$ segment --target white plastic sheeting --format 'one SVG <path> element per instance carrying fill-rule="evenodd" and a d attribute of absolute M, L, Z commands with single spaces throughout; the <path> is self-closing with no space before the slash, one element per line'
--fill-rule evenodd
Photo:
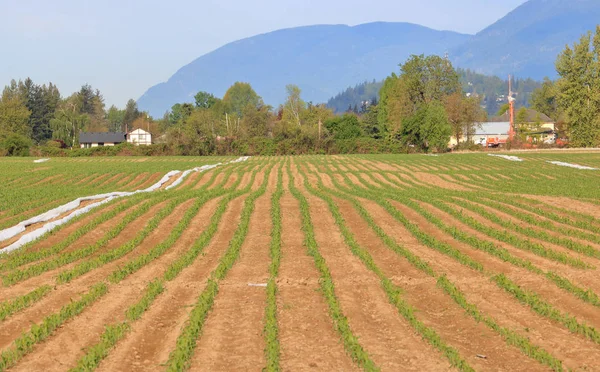
<path fill-rule="evenodd" d="M 48 223 L 38 229 L 23 235 L 16 241 L 8 246 L 0 250 L 0 254 L 11 252 L 37 239 L 48 232 L 61 225 L 78 216 L 88 212 L 94 208 L 111 201 L 117 198 L 130 196 L 139 193 L 152 192 L 158 189 L 166 183 L 173 177 L 180 175 L 172 184 L 164 189 L 167 190 L 177 186 L 192 172 L 203 172 L 218 167 L 223 163 L 214 164 L 198 167 L 182 172 L 178 170 L 170 171 L 156 183 L 146 189 L 129 192 L 116 192 L 82 197 L 27 220 L 23 221 L 12 227 L 0 231 L 0 242 L 6 240 L 10 239 L 26 231 L 28 226 L 38 223 L 46 222 L 56 218 L 64 214 L 79 208 L 82 202 L 93 200 L 100 200 L 99 202 L 93 203 L 77 210 L 65 217 Z M 236 163 L 246 161 L 250 158 L 246 156 L 229 162 L 225 164 Z"/>
<path fill-rule="evenodd" d="M 524 160 L 520 158 L 519 157 L 506 155 L 492 154 L 488 154 L 488 156 L 498 157 L 511 161 L 521 162 Z"/>
<path fill-rule="evenodd" d="M 561 166 L 579 169 L 582 170 L 598 170 L 598 168 L 597 168 L 575 164 L 558 161 L 548 161 L 548 163 L 549 163 Z"/>
<path fill-rule="evenodd" d="M 185 178 L 191 173 L 196 172 L 203 172 L 217 167 L 223 164 L 221 163 L 216 163 L 218 164 L 206 165 L 188 170 L 184 171 L 179 178 L 170 185 L 165 188 L 165 190 L 168 190 L 177 186 L 182 183 Z M 229 163 L 239 162 L 238 161 L 239 159 L 236 160 Z"/>
<path fill-rule="evenodd" d="M 43 159 L 39 159 L 32 161 L 35 163 L 41 163 L 46 162 L 50 160 L 49 158 L 45 158 Z"/>

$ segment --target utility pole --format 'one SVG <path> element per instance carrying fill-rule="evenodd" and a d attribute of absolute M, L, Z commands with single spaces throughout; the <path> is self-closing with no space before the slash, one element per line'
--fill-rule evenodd
<path fill-rule="evenodd" d="M 512 91 L 512 77 L 513 76 L 509 75 L 509 82 L 508 80 L 509 90 L 508 94 L 509 110 L 510 123 L 509 132 L 509 139 L 511 142 L 514 140 L 515 134 L 515 128 L 514 107 L 514 103 L 515 99 L 512 96 L 513 92 Z"/>

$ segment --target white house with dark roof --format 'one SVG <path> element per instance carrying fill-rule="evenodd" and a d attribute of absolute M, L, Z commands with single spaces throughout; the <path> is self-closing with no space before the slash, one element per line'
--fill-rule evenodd
<path fill-rule="evenodd" d="M 127 141 L 126 133 L 122 132 L 83 132 L 79 134 L 79 143 L 81 148 L 89 148 L 107 146 L 113 146 Z"/>
<path fill-rule="evenodd" d="M 135 145 L 151 145 L 152 143 L 152 134 L 140 128 L 139 128 L 132 131 L 127 134 L 127 142 L 131 143 Z"/>

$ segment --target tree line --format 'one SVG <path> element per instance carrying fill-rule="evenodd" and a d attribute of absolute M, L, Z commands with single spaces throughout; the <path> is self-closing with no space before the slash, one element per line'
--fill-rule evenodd
<path fill-rule="evenodd" d="M 461 136 L 472 134 L 478 121 L 484 120 L 485 116 L 477 97 L 466 97 L 461 87 L 458 74 L 449 61 L 437 56 L 414 55 L 401 65 L 399 74 L 393 74 L 384 81 L 380 91 L 381 100 L 365 101 L 360 108 L 349 107 L 344 115 L 337 115 L 325 104 L 315 104 L 304 100 L 298 86 L 288 84 L 286 101 L 277 107 L 268 106 L 250 84 L 242 82 L 234 83 L 221 98 L 202 91 L 195 95 L 193 103 L 177 103 L 161 118 L 156 120 L 139 111 L 135 102 L 130 100 L 123 111 L 113 106 L 106 110 L 102 94 L 87 84 L 67 98 L 62 98 L 55 85 L 36 85 L 29 79 L 22 82 L 14 81 L 4 89 L 0 102 L 0 150 L 9 155 L 24 155 L 28 146 L 35 145 L 38 150 L 56 154 L 109 154 L 122 149 L 91 149 L 56 152 L 55 147 L 78 148 L 78 134 L 82 131 L 124 131 L 139 127 L 150 130 L 156 144 L 144 150 L 144 154 L 184 155 L 239 154 L 296 154 L 319 153 L 445 151 L 451 135 Z"/>
<path fill-rule="evenodd" d="M 558 123 L 559 129 L 569 140 L 570 145 L 576 147 L 600 147 L 600 26 L 598 26 L 594 33 L 590 32 L 582 36 L 580 40 L 571 46 L 567 46 L 557 58 L 556 69 L 559 77 L 554 81 L 546 78 L 541 87 L 534 92 L 531 99 L 532 108 L 547 115 Z"/>
<path fill-rule="evenodd" d="M 23 81 L 12 80 L 10 84 L 4 88 L 0 97 L 0 152 L 9 155 L 26 155 L 30 146 L 47 145 L 57 147 L 69 148 L 78 146 L 78 136 L 81 131 L 94 132 L 119 131 L 125 131 L 127 127 L 141 126 L 144 114 L 139 111 L 135 100 L 129 100 L 124 111 L 112 106 L 106 111 L 103 97 L 100 91 L 87 84 L 83 85 L 80 90 L 65 98 L 61 96 L 59 89 L 52 83 L 38 85 L 28 78 Z"/>

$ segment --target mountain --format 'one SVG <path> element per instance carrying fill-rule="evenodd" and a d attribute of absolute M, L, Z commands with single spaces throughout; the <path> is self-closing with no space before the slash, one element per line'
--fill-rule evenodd
<path fill-rule="evenodd" d="M 566 44 L 572 44 L 588 31 L 593 31 L 600 22 L 600 0 L 530 0 L 517 8 L 495 23 L 478 33 L 463 44 L 450 50 L 450 57 L 454 65 L 464 68 L 469 68 L 480 73 L 505 77 L 509 74 L 541 80 L 544 76 L 555 77 L 556 73 L 554 64 L 557 56 L 564 49 Z"/>
<path fill-rule="evenodd" d="M 162 116 L 174 104 L 180 102 L 193 102 L 193 96 L 200 90 L 223 96 L 228 87 L 237 81 L 249 82 L 267 104 L 276 105 L 284 102 L 286 84 L 297 84 L 302 90 L 302 96 L 307 101 L 324 102 L 353 82 L 384 78 L 392 72 L 399 70 L 397 66 L 413 54 L 443 54 L 448 50 L 465 42 L 470 36 L 448 31 L 439 31 L 408 23 L 388 23 L 378 22 L 351 27 L 343 25 L 324 25 L 301 27 L 281 30 L 248 38 L 228 44 L 195 60 L 175 73 L 168 81 L 152 87 L 138 100 L 138 107 L 156 117 Z"/>

